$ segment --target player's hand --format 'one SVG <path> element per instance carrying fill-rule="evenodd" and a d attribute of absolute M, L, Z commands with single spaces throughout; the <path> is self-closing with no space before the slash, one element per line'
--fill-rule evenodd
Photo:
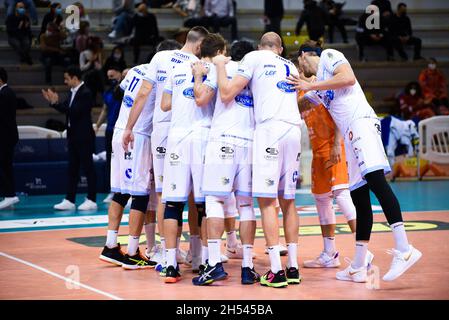
<path fill-rule="evenodd" d="M 212 60 L 212 62 L 216 65 L 223 64 L 227 64 L 231 59 L 231 57 L 227 57 L 223 55 L 216 55 Z"/>
<path fill-rule="evenodd" d="M 331 164 L 336 164 L 340 162 L 341 161 L 341 157 L 342 151 L 341 144 L 336 144 L 332 147 L 330 155 L 330 161 L 333 163 Z"/>
<path fill-rule="evenodd" d="M 194 76 L 203 76 L 207 74 L 208 74 L 209 71 L 207 67 L 200 61 L 196 61 L 198 62 L 194 62 L 191 66 L 192 68 L 192 72 Z"/>
<path fill-rule="evenodd" d="M 295 89 L 304 91 L 308 91 L 311 90 L 311 86 L 309 82 L 302 79 L 300 77 L 293 74 L 292 74 L 287 77 L 288 83 L 294 85 Z"/>
<path fill-rule="evenodd" d="M 127 151 L 128 153 L 128 147 L 129 145 L 130 149 L 133 149 L 134 143 L 134 135 L 131 129 L 125 129 L 122 139 L 122 146 L 126 153 Z"/>

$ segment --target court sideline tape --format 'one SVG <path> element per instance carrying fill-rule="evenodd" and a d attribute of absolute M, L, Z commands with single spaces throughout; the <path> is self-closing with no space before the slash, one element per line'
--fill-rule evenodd
<path fill-rule="evenodd" d="M 76 286 L 78 286 L 96 293 L 107 297 L 114 300 L 123 300 L 122 298 L 89 286 L 69 278 L 60 275 L 44 268 L 16 257 L 10 255 L 3 252 L 0 252 L 0 256 L 7 258 L 26 265 L 43 272 L 72 284 Z"/>

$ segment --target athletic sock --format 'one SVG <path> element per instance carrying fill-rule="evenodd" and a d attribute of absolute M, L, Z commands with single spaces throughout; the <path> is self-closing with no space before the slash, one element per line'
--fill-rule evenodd
<path fill-rule="evenodd" d="M 199 257 L 201 254 L 201 240 L 199 235 L 191 235 L 190 238 L 190 250 L 192 257 Z"/>
<path fill-rule="evenodd" d="M 395 242 L 395 249 L 403 253 L 409 251 L 410 249 L 405 229 L 403 222 L 398 222 L 391 225 L 391 227 Z"/>
<path fill-rule="evenodd" d="M 282 270 L 279 245 L 275 245 L 275 246 L 268 247 L 269 257 L 270 258 L 271 270 L 273 273 L 277 273 L 278 271 Z"/>
<path fill-rule="evenodd" d="M 110 249 L 111 249 L 117 246 L 117 244 L 118 230 L 107 230 L 107 236 L 106 243 L 105 245 Z"/>
<path fill-rule="evenodd" d="M 227 247 L 233 248 L 237 247 L 238 243 L 237 237 L 236 235 L 236 231 L 234 230 L 235 231 L 227 232 L 226 241 L 227 239 Z"/>
<path fill-rule="evenodd" d="M 144 225 L 145 233 L 146 237 L 147 249 L 149 251 L 154 247 L 155 243 L 155 235 L 156 223 L 149 223 Z"/>
<path fill-rule="evenodd" d="M 133 236 L 129 235 L 128 248 L 128 255 L 131 256 L 137 255 L 136 254 L 139 246 L 139 242 L 140 236 Z"/>
<path fill-rule="evenodd" d="M 336 252 L 335 243 L 335 237 L 323 237 L 324 247 L 324 251 L 330 256 L 331 256 Z"/>
<path fill-rule="evenodd" d="M 246 267 L 253 268 L 252 255 L 253 245 L 245 244 L 243 246 L 243 252 L 242 267 Z"/>
<path fill-rule="evenodd" d="M 170 266 L 174 266 L 175 268 L 177 267 L 176 254 L 176 248 L 169 248 L 171 249 L 166 249 L 166 255 L 167 261 L 166 263 L 167 267 Z"/>
<path fill-rule="evenodd" d="M 298 268 L 297 249 L 297 243 L 287 243 L 288 254 L 288 258 L 287 267 L 291 267 Z"/>
<path fill-rule="evenodd" d="M 180 242 L 180 237 L 177 237 L 176 242 L 176 249 L 179 250 Z"/>
<path fill-rule="evenodd" d="M 212 267 L 221 262 L 221 249 L 220 251 L 221 245 L 221 239 L 209 239 L 208 242 L 208 253 L 209 259 L 208 264 Z"/>
<path fill-rule="evenodd" d="M 204 266 L 206 263 L 206 259 L 207 261 L 209 257 L 208 252 L 208 247 L 206 246 L 202 246 L 202 253 L 201 258 L 201 262 Z"/>
<path fill-rule="evenodd" d="M 352 267 L 356 269 L 358 269 L 365 266 L 366 262 L 366 256 L 368 248 L 368 244 L 369 243 L 365 242 L 356 241 L 356 244 L 355 257 L 352 263 Z"/>
<path fill-rule="evenodd" d="M 167 257 L 166 254 L 166 244 L 165 239 L 164 237 L 160 237 L 160 239 L 162 250 L 162 265 L 165 266 L 166 266 Z"/>

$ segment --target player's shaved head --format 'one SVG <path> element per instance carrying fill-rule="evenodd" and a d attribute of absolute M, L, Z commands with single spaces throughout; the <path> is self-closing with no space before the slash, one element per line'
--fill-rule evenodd
<path fill-rule="evenodd" d="M 282 46 L 282 41 L 280 37 L 277 33 L 273 32 L 266 32 L 261 38 L 259 45 L 259 49 L 266 50 L 270 50 L 280 55 L 281 54 L 283 49 Z"/>
<path fill-rule="evenodd" d="M 194 43 L 199 42 L 197 41 L 202 41 L 207 34 L 209 34 L 208 30 L 203 27 L 199 26 L 198 26 L 191 28 L 187 35 L 186 40 L 187 42 Z"/>

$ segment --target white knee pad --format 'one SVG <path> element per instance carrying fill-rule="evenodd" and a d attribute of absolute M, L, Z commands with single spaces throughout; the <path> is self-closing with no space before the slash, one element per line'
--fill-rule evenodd
<path fill-rule="evenodd" d="M 225 199 L 224 197 L 214 196 L 206 196 L 206 217 L 209 218 L 219 218 L 224 219 L 225 217 L 224 205 Z"/>
<path fill-rule="evenodd" d="M 231 193 L 229 197 L 227 197 L 224 201 L 224 214 L 225 218 L 233 218 L 237 217 L 238 213 L 237 207 L 236 204 L 236 198 L 234 194 L 235 193 Z"/>
<path fill-rule="evenodd" d="M 339 189 L 341 190 L 337 190 L 333 191 L 334 198 L 335 198 L 340 210 L 344 215 L 348 222 L 349 221 L 356 219 L 356 210 L 351 198 L 349 189 Z"/>
<path fill-rule="evenodd" d="M 320 194 L 313 194 L 315 200 L 321 226 L 322 225 L 326 225 L 335 224 L 336 222 L 335 212 L 333 206 L 333 200 L 332 193 L 328 192 L 330 193 Z"/>
<path fill-rule="evenodd" d="M 255 213 L 253 205 L 253 198 L 251 197 L 246 196 L 242 196 L 236 195 L 236 199 L 238 210 L 240 216 L 240 220 L 241 222 L 246 221 L 255 221 L 256 219 Z"/>

